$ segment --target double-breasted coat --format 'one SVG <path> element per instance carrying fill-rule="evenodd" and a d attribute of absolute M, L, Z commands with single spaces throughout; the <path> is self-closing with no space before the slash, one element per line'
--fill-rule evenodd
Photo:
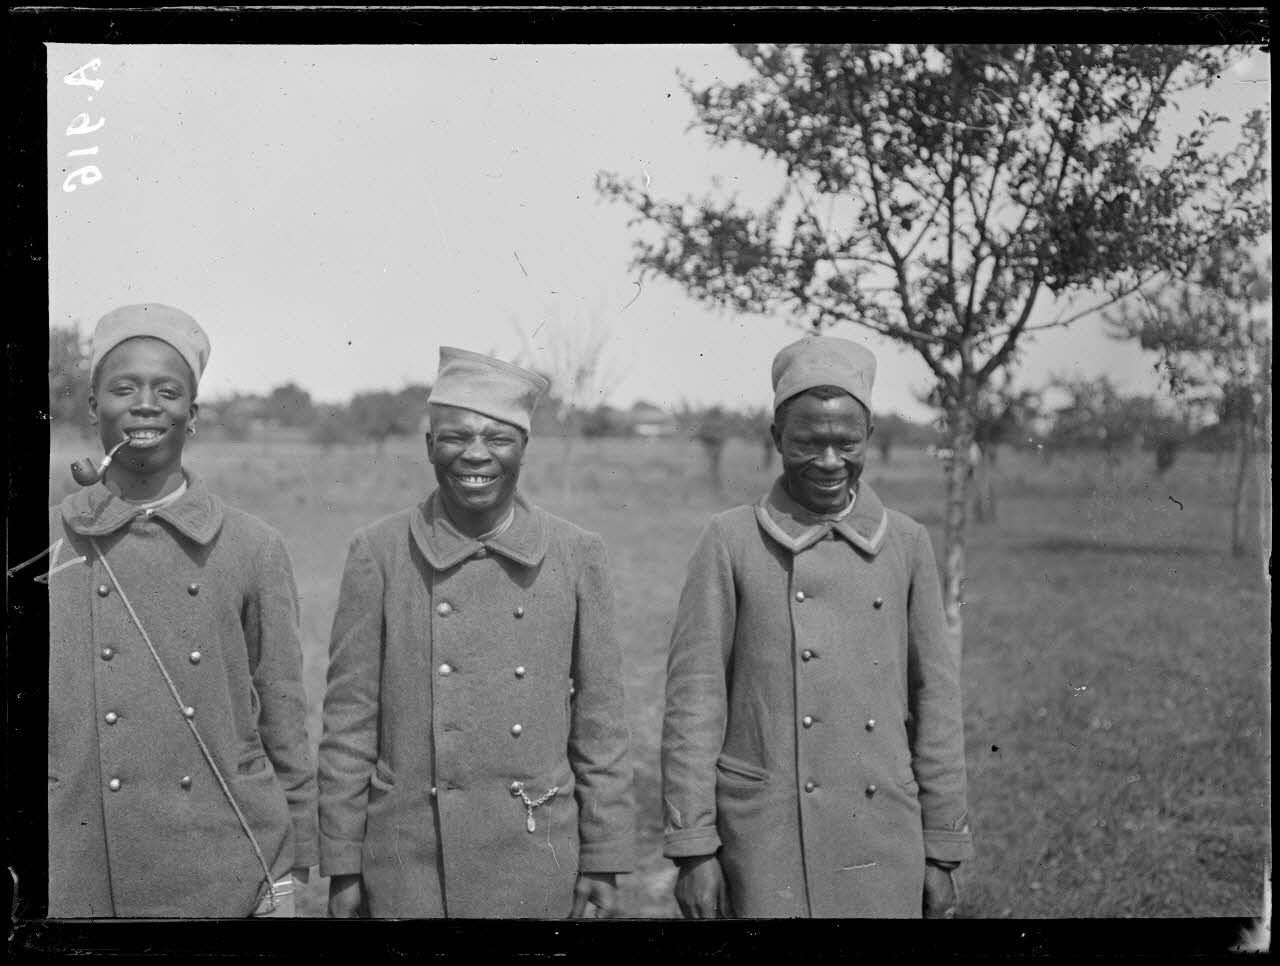
<path fill-rule="evenodd" d="M 713 518 L 695 547 L 671 641 L 662 746 L 665 853 L 669 858 L 719 853 L 735 914 L 747 917 L 919 917 L 926 857 L 955 861 L 972 854 L 966 802 L 959 649 L 945 626 L 937 570 L 927 530 L 907 516 L 885 508 L 871 486 L 861 482 L 852 512 L 838 523 L 813 517 L 789 497 L 779 481 L 758 505 L 734 508 Z"/>
<path fill-rule="evenodd" d="M 629 872 L 634 848 L 632 780 L 611 585 L 602 540 L 517 498 L 513 521 L 506 532 L 480 543 L 451 526 L 435 493 L 423 503 L 358 531 L 351 543 L 333 627 L 319 769 L 321 873 L 361 875 L 371 917 L 562 917 L 569 914 L 578 872 Z"/>
<path fill-rule="evenodd" d="M 73 493 L 51 510 L 48 760 L 49 906 L 52 917 L 243 917 L 251 914 L 265 888 L 262 865 L 187 723 L 193 721 L 251 828 L 273 879 L 316 862 L 315 773 L 306 732 L 296 591 L 289 557 L 281 536 L 262 521 L 222 504 L 196 475 L 187 470 L 188 489 L 177 501 L 149 512 L 118 498 L 101 484 Z M 175 699 L 108 572 L 108 564 L 155 647 L 182 702 Z"/>

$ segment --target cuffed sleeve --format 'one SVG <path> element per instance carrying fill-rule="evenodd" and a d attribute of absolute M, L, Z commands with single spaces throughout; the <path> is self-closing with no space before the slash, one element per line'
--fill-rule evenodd
<path fill-rule="evenodd" d="M 664 831 L 664 855 L 673 858 L 715 853 L 721 844 L 717 829 L 716 788 L 716 763 L 723 747 L 727 713 L 726 666 L 735 637 L 737 604 L 731 557 L 714 519 L 700 538 L 692 556 L 677 611 L 668 658 L 665 708 L 661 747 Z"/>
<path fill-rule="evenodd" d="M 319 761 L 319 858 L 321 875 L 355 874 L 361 871 L 370 780 L 377 754 L 377 729 L 383 630 L 383 576 L 363 533 L 358 533 L 350 544 L 332 629 Z"/>
<path fill-rule="evenodd" d="M 959 640 L 947 626 L 943 610 L 940 582 L 933 549 L 927 530 L 917 524 L 912 570 L 908 620 L 908 669 L 912 722 L 912 765 L 919 788 L 926 857 L 956 862 L 972 857 L 973 850 L 968 817 L 961 687 L 961 652 Z"/>
<path fill-rule="evenodd" d="M 318 861 L 316 804 L 317 798 L 316 772 L 306 728 L 307 707 L 302 678 L 302 661 L 297 590 L 290 559 L 282 537 L 273 531 L 260 562 L 245 616 L 246 636 L 254 687 L 260 699 L 259 734 L 286 797 L 294 830 L 294 853 L 290 867 L 309 867 Z"/>
<path fill-rule="evenodd" d="M 631 871 L 634 863 L 635 835 L 633 776 L 623 688 L 621 654 L 614 628 L 614 596 L 603 542 L 593 534 L 586 546 L 577 589 L 577 611 L 572 670 L 576 693 L 573 701 L 567 754 L 574 773 L 579 816 L 579 864 L 581 872 L 615 873 Z"/>

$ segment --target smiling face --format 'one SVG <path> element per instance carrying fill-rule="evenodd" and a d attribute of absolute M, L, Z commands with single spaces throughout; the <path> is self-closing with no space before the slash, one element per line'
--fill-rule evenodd
<path fill-rule="evenodd" d="M 807 391 L 787 401 L 780 410 L 772 429 L 773 440 L 782 458 L 784 485 L 789 495 L 809 511 L 824 514 L 836 513 L 847 507 L 865 464 L 867 446 L 872 430 L 866 409 L 850 395 L 843 393 L 824 399 Z"/>
<path fill-rule="evenodd" d="M 127 494 L 151 495 L 151 491 L 168 489 L 167 481 L 181 480 L 181 457 L 188 427 L 194 425 L 198 410 L 194 397 L 194 381 L 188 364 L 172 346 L 158 339 L 141 337 L 125 340 L 108 353 L 99 364 L 89 400 L 90 422 L 97 426 L 103 448 L 107 451 L 126 438 L 130 441 L 115 456 L 108 476 Z"/>
<path fill-rule="evenodd" d="M 470 410 L 434 404 L 430 409 L 430 429 L 426 435 L 428 456 L 434 468 L 442 498 L 450 518 L 464 532 L 474 536 L 494 528 L 501 522 L 513 504 L 527 438 L 518 427 Z"/>

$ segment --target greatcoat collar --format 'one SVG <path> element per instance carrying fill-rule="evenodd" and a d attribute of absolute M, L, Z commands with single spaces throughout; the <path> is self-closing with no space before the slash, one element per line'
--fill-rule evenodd
<path fill-rule="evenodd" d="M 67 527 L 77 533 L 88 537 L 102 536 L 116 531 L 137 517 L 146 514 L 145 510 L 120 498 L 100 482 L 68 495 L 59 505 Z M 174 502 L 151 511 L 151 516 L 167 522 L 184 536 L 200 545 L 206 545 L 213 540 L 222 525 L 224 514 L 221 502 L 209 490 L 201 478 L 189 470 L 183 469 L 188 489 Z"/>
<path fill-rule="evenodd" d="M 533 567 L 541 562 L 547 550 L 548 536 L 542 512 L 517 492 L 512 523 L 500 534 L 482 542 L 460 532 L 448 518 L 437 490 L 422 503 L 410 519 L 410 527 L 413 538 L 429 564 L 437 571 L 447 570 L 475 554 L 482 546 L 501 554 L 522 566 Z"/>
<path fill-rule="evenodd" d="M 832 531 L 843 537 L 854 546 L 872 557 L 882 548 L 888 529 L 887 513 L 879 497 L 868 483 L 859 480 L 855 503 L 848 515 L 839 521 L 825 520 L 804 508 L 787 493 L 780 476 L 769 492 L 755 507 L 757 520 L 763 531 L 794 555 L 814 545 Z"/>

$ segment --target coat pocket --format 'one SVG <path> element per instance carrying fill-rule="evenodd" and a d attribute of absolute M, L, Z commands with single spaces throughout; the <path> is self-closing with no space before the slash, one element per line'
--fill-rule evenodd
<path fill-rule="evenodd" d="M 370 778 L 371 787 L 385 793 L 393 790 L 395 786 L 395 775 L 383 760 L 378 759 Z"/>
<path fill-rule="evenodd" d="M 731 756 L 721 754 L 716 762 L 717 781 L 727 781 L 736 784 L 768 784 L 771 780 L 771 773 L 761 767 Z"/>

